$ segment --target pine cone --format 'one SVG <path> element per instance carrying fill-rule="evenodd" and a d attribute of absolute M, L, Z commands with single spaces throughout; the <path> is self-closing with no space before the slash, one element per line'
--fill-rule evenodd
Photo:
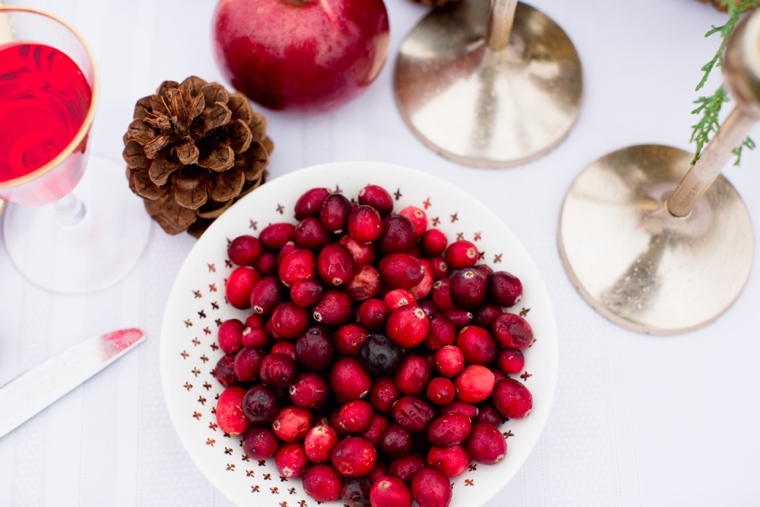
<path fill-rule="evenodd" d="M 421 4 L 432 7 L 442 7 L 451 3 L 453 3 L 460 0 L 412 0 L 412 2 Z"/>
<path fill-rule="evenodd" d="M 180 84 L 172 81 L 162 82 L 155 95 L 140 99 L 135 106 L 134 117 L 124 138 L 123 157 L 127 164 L 127 175 L 131 190 L 145 199 L 145 208 L 169 235 L 186 231 L 198 238 L 211 223 L 237 200 L 264 182 L 270 153 L 274 143 L 266 136 L 267 120 L 263 115 L 254 112 L 245 96 L 239 93 L 230 95 L 222 85 L 191 76 Z"/>

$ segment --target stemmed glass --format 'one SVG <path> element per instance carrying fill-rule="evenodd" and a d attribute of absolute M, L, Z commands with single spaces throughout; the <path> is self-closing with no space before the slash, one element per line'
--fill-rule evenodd
<path fill-rule="evenodd" d="M 0 199 L 11 204 L 4 207 L 3 232 L 6 249 L 16 267 L 32 282 L 46 289 L 62 293 L 84 293 L 103 289 L 118 281 L 133 268 L 147 244 L 151 222 L 140 201 L 132 196 L 123 175 L 125 170 L 123 165 L 97 156 L 90 157 L 90 130 L 94 116 L 99 90 L 99 82 L 92 54 L 82 38 L 71 26 L 51 15 L 34 9 L 0 5 L 0 50 L 21 44 L 48 46 L 70 58 L 78 67 L 89 86 L 89 105 L 83 98 L 86 115 L 74 137 L 67 145 L 57 146 L 47 142 L 10 148 L 26 150 L 19 156 L 23 159 L 46 149 L 52 159 L 26 173 L 13 172 L 10 156 L 0 164 L 9 164 L 0 170 Z M 40 104 L 25 93 L 15 95 L 7 109 L 19 107 L 32 114 Z M 39 65 L 41 79 L 34 85 L 42 89 L 50 86 L 44 79 L 54 79 L 52 71 L 43 60 Z M 38 123 L 39 132 L 31 133 L 41 138 L 58 135 L 55 131 L 46 132 L 49 117 L 43 115 Z M 60 105 L 58 114 L 66 114 L 79 105 L 68 96 Z M 0 129 L 23 128 L 5 123 L 10 120 L 0 112 Z"/>

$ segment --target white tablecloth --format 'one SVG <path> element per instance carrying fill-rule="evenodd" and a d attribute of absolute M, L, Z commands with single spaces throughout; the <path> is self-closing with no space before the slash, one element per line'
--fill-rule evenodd
<path fill-rule="evenodd" d="M 585 102 L 578 124 L 563 145 L 536 162 L 511 170 L 477 170 L 456 165 L 433 154 L 415 138 L 401 120 L 393 101 L 391 79 L 398 44 L 427 10 L 404 0 L 386 0 L 391 19 L 391 56 L 380 77 L 366 94 L 337 112 L 311 117 L 268 113 L 271 135 L 277 144 L 270 166 L 272 178 L 314 163 L 348 160 L 377 160 L 416 167 L 459 185 L 495 211 L 519 236 L 541 270 L 553 300 L 560 333 L 560 376 L 553 411 L 541 440 L 520 473 L 489 506 L 756 505 L 760 502 L 759 361 L 760 280 L 756 269 L 741 297 L 723 317 L 703 330 L 675 337 L 647 337 L 618 328 L 595 313 L 573 289 L 560 263 L 555 238 L 560 207 L 568 187 L 583 167 L 613 149 L 640 143 L 664 143 L 688 149 L 692 103 L 700 66 L 712 56 L 718 41 L 701 37 L 711 24 L 720 24 L 725 17 L 692 0 L 535 0 L 532 4 L 552 16 L 574 40 L 584 66 Z M 196 240 L 186 235 L 170 237 L 154 226 L 150 243 L 137 268 L 119 284 L 100 293 L 83 296 L 54 295 L 29 284 L 15 269 L 0 243 L 0 384 L 90 335 L 136 324 L 147 332 L 147 342 L 0 442 L 0 506 L 200 506 L 230 504 L 194 467 L 171 427 L 159 381 L 159 330 L 167 295 L 179 267 Z M 102 94 L 92 140 L 94 151 L 118 159 L 135 100 L 151 92 L 164 79 L 180 80 L 191 74 L 219 80 L 208 39 L 213 0 L 20 0 L 21 4 L 52 11 L 76 26 L 92 46 L 102 75 Z M 743 166 L 724 171 L 743 196 L 753 218 L 760 223 L 760 153 L 746 153 Z"/>

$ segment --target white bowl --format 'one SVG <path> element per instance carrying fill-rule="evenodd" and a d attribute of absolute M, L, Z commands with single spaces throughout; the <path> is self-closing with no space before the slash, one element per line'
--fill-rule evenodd
<path fill-rule="evenodd" d="M 533 394 L 534 409 L 526 419 L 507 421 L 500 430 L 509 434 L 507 457 L 496 466 L 471 465 L 469 470 L 454 480 L 452 506 L 482 506 L 511 480 L 528 457 L 537 442 L 547 420 L 555 391 L 558 368 L 557 332 L 551 302 L 537 269 L 520 242 L 501 220 L 476 199 L 450 184 L 425 173 L 396 165 L 368 162 L 346 162 L 314 166 L 282 176 L 258 188 L 228 210 L 206 231 L 185 260 L 170 294 L 163 321 L 161 341 L 161 369 L 164 392 L 170 416 L 182 442 L 196 465 L 221 492 L 236 504 L 278 507 L 298 507 L 315 506 L 316 502 L 304 493 L 300 480 L 281 480 L 272 459 L 262 463 L 244 457 L 240 437 L 225 437 L 215 423 L 215 397 L 224 390 L 211 373 L 222 353 L 216 344 L 217 325 L 230 317 L 244 319 L 247 313 L 233 308 L 224 301 L 224 283 L 232 268 L 226 256 L 227 240 L 245 234 L 257 235 L 267 224 L 285 221 L 294 222 L 293 207 L 299 196 L 312 187 L 338 188 L 351 198 L 366 184 L 378 184 L 396 194 L 395 211 L 411 205 L 426 209 L 431 225 L 441 229 L 452 242 L 460 234 L 477 245 L 487 263 L 495 270 L 505 270 L 519 277 L 524 284 L 524 298 L 512 311 L 530 308 L 527 318 L 533 328 L 537 341 L 526 353 L 525 371 L 532 375 L 522 380 Z"/>

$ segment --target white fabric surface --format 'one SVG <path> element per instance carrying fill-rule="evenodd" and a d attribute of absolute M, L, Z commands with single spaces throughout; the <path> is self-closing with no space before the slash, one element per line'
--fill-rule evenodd
<path fill-rule="evenodd" d="M 429 151 L 411 134 L 396 111 L 391 86 L 396 51 L 402 39 L 427 10 L 403 0 L 386 0 L 391 19 L 391 56 L 380 77 L 366 94 L 337 112 L 311 117 L 268 113 L 271 135 L 277 145 L 269 168 L 272 178 L 315 163 L 348 160 L 376 160 L 413 166 L 457 184 L 493 209 L 519 236 L 541 270 L 553 300 L 560 333 L 560 375 L 553 411 L 541 440 L 523 469 L 488 506 L 550 506 L 757 505 L 760 500 L 760 434 L 757 430 L 760 344 L 757 308 L 760 303 L 760 280 L 755 269 L 742 296 L 719 321 L 700 331 L 669 338 L 642 336 L 616 327 L 595 313 L 573 289 L 560 263 L 555 239 L 559 209 L 568 187 L 583 167 L 608 152 L 631 144 L 662 143 L 689 149 L 693 88 L 718 42 L 701 38 L 710 25 L 725 18 L 693 0 L 535 0 L 531 3 L 550 15 L 571 35 L 584 65 L 585 101 L 579 122 L 566 141 L 550 154 L 526 166 L 508 170 L 477 170 L 452 164 Z M 96 333 L 136 325 L 147 331 L 147 342 L 0 442 L 0 506 L 226 506 L 231 504 L 195 469 L 171 427 L 160 386 L 158 360 L 160 322 L 170 286 L 194 239 L 185 235 L 170 238 L 155 226 L 149 246 L 137 268 L 117 286 L 87 297 L 53 295 L 31 285 L 16 271 L 0 243 L 0 385 L 48 357 Z M 102 75 L 102 96 L 92 138 L 94 152 L 118 159 L 135 100 L 151 92 L 164 79 L 180 80 L 193 73 L 210 80 L 221 79 L 210 54 L 209 31 L 213 0 L 19 0 L 21 4 L 51 11 L 78 27 L 93 48 Z M 744 198 L 755 222 L 760 224 L 760 153 L 746 153 L 743 166 L 724 171 Z"/>

